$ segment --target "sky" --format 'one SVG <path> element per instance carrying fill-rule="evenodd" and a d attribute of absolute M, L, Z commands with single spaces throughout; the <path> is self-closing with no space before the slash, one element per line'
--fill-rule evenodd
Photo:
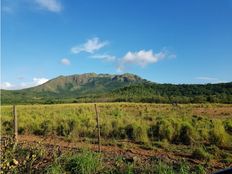
<path fill-rule="evenodd" d="M 154 82 L 179 84 L 214 83 L 228 82 L 232 81 L 232 0 L 115 0 L 1 0 L 1 89 L 20 89 L 41 84 L 60 75 L 67 75 L 88 73 L 92 72 L 114 74 L 132 73 Z"/>

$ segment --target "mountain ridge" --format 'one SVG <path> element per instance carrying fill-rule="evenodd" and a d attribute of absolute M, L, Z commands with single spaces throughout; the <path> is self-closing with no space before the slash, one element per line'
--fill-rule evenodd
<path fill-rule="evenodd" d="M 75 74 L 67 76 L 62 76 L 62 75 L 50 80 L 45 83 L 38 86 L 28 88 L 19 90 L 1 90 L 1 100 L 2 104 L 35 103 L 55 103 L 78 102 L 113 102 L 117 101 L 134 102 L 143 102 L 166 103 L 176 102 L 183 103 L 220 102 L 218 103 L 232 103 L 232 83 L 208 84 L 182 84 L 178 85 L 170 84 L 160 84 L 149 81 L 134 74 L 124 73 L 126 74 L 106 74 L 86 73 L 84 74 Z"/>

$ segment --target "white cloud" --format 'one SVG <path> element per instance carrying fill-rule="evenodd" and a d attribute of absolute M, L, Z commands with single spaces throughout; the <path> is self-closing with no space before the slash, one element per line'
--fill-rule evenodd
<path fill-rule="evenodd" d="M 165 52 L 153 53 L 153 51 L 151 50 L 145 51 L 147 50 L 141 50 L 137 52 L 132 52 L 130 51 L 125 54 L 119 61 L 119 65 L 117 67 L 117 71 L 119 72 L 124 70 L 126 65 L 131 64 L 140 65 L 138 66 L 144 67 L 149 64 L 153 64 L 157 62 L 162 59 L 164 59 L 167 55 L 167 53 Z"/>
<path fill-rule="evenodd" d="M 97 55 L 92 55 L 91 58 L 96 59 L 102 60 L 105 61 L 115 61 L 116 59 L 116 57 L 111 55 L 105 54 L 95 54 Z"/>
<path fill-rule="evenodd" d="M 31 82 L 22 82 L 17 86 L 14 87 L 14 89 L 20 89 L 32 87 L 40 85 L 48 81 L 50 79 L 45 78 L 41 77 L 43 78 L 38 78 L 34 77 Z"/>
<path fill-rule="evenodd" d="M 52 12 L 60 12 L 62 10 L 62 6 L 60 2 L 57 0 L 35 0 L 35 1 L 39 6 L 40 8 L 45 9 Z"/>
<path fill-rule="evenodd" d="M 33 78 L 33 85 L 40 85 L 48 81 L 50 79 L 44 78 Z"/>
<path fill-rule="evenodd" d="M 0 84 L 0 88 L 3 89 L 13 90 L 14 89 L 20 89 L 27 88 L 40 85 L 48 81 L 50 79 L 44 78 L 35 78 L 37 77 L 33 78 L 31 82 L 21 82 L 20 84 L 14 85 L 9 82 L 4 82 Z"/>
<path fill-rule="evenodd" d="M 87 40 L 87 42 L 83 44 L 75 46 L 71 48 L 71 52 L 75 53 L 76 54 L 81 53 L 79 52 L 84 52 L 93 53 L 98 50 L 107 45 L 109 43 L 106 41 L 99 41 L 101 40 L 97 37 L 94 37 L 94 38 Z"/>
<path fill-rule="evenodd" d="M 70 65 L 70 63 L 69 59 L 65 58 L 63 58 L 62 60 L 61 58 L 61 63 L 64 65 Z"/>
<path fill-rule="evenodd" d="M 11 89 L 15 86 L 13 85 L 9 82 L 4 82 L 0 83 L 0 89 Z"/>

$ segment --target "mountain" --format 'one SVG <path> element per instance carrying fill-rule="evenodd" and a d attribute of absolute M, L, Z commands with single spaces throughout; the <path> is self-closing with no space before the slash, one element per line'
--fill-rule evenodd
<path fill-rule="evenodd" d="M 107 74 L 103 74 L 87 73 L 87 74 L 64 76 L 60 76 L 38 86 L 20 90 L 1 90 L 1 100 L 2 104 L 48 103 L 59 103 L 82 102 L 118 102 L 122 101 L 129 102 L 143 102 L 166 103 L 171 103 L 175 102 L 180 103 L 204 103 L 208 102 L 215 103 L 232 103 L 232 83 L 209 84 L 201 85 L 194 84 L 190 85 L 183 84 L 179 85 L 169 84 L 159 84 L 147 81 L 136 75 L 132 74 L 113 75 Z"/>
<path fill-rule="evenodd" d="M 93 93 L 106 92 L 119 88 L 134 84 L 143 83 L 147 81 L 143 79 L 136 75 L 130 74 L 129 73 L 121 75 L 99 74 L 92 73 L 88 73 L 86 74 L 77 75 L 65 76 L 60 76 L 45 83 L 39 86 L 28 89 L 25 89 L 35 92 L 46 92 L 57 93 L 68 92 L 66 91 L 73 93 L 77 95 L 84 95 L 82 94 L 88 95 Z"/>
<path fill-rule="evenodd" d="M 136 75 L 127 73 L 120 75 L 100 74 L 90 73 L 86 73 L 86 74 L 66 76 L 60 76 L 49 81 L 41 85 L 35 87 L 19 90 L 1 90 L 1 98 L 2 104 L 9 103 L 41 103 L 54 101 L 61 101 L 59 102 L 68 101 L 73 101 L 77 99 L 89 97 L 87 98 L 95 98 L 103 93 L 107 93 L 116 89 L 122 88 L 127 86 L 149 82 L 147 80 L 143 79 Z"/>

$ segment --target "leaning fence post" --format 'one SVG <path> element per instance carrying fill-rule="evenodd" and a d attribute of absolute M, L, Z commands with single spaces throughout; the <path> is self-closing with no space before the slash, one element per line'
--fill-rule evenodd
<path fill-rule="evenodd" d="M 97 106 L 98 105 L 94 104 L 95 108 L 96 115 L 96 119 L 98 132 L 98 151 L 101 152 L 101 143 L 100 134 L 100 130 L 99 117 Z"/>
<path fill-rule="evenodd" d="M 16 107 L 17 106 L 13 105 L 13 109 L 14 123 L 14 139 L 17 144 L 18 138 L 18 125 L 17 114 Z"/>

